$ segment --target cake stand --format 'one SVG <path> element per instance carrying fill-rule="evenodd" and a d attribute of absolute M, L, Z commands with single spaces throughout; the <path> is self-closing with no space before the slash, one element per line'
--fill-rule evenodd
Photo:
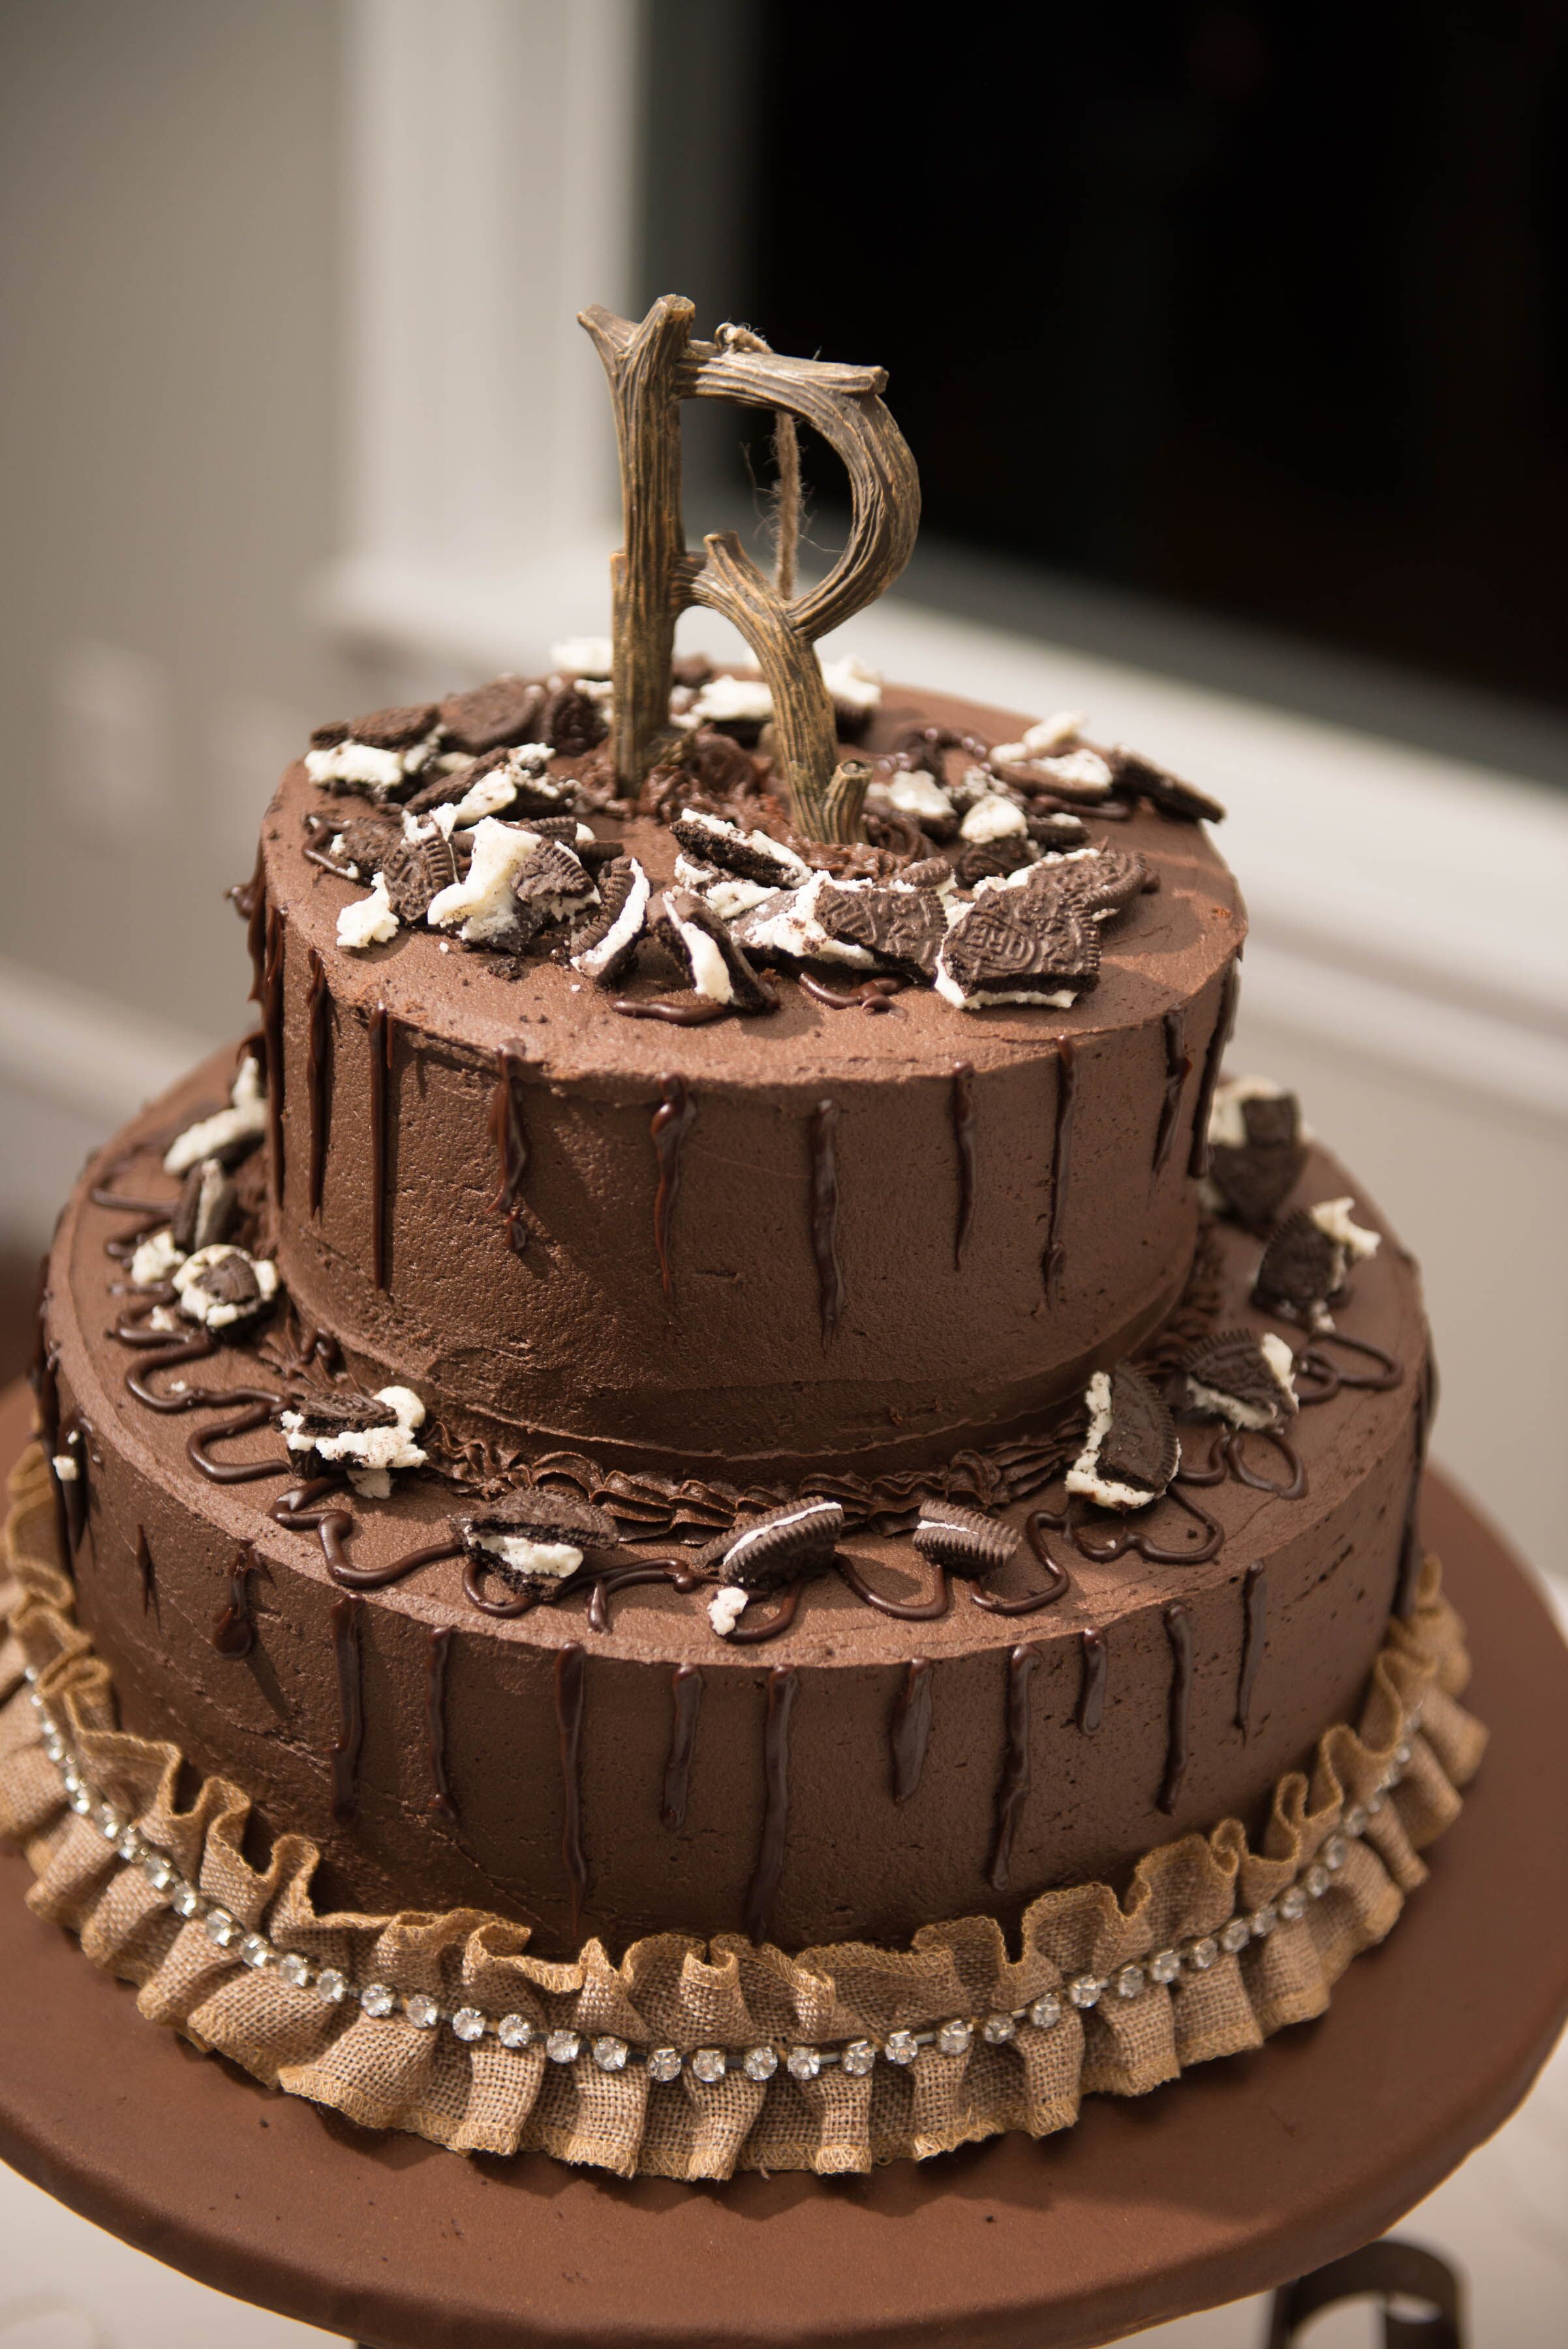
<path fill-rule="evenodd" d="M 837 2349 L 1006 2349 L 1092 2344 L 1269 2288 L 1366 2244 L 1427 2194 L 1513 2110 L 1550 2051 L 1568 2010 L 1568 1849 L 1558 1817 L 1568 1785 L 1568 1651 L 1521 1568 L 1451 1486 L 1430 1477 L 1425 1526 L 1470 1634 L 1474 1708 L 1493 1733 L 1486 1763 L 1386 1946 L 1355 1961 L 1325 2016 L 1138 2099 L 1090 2096 L 1076 2128 L 1039 2143 L 1012 2135 L 921 2165 L 899 2162 L 863 2178 L 746 2175 L 721 2187 L 613 2178 L 537 2157 L 462 2159 L 406 2135 L 369 2136 L 305 2102 L 271 2092 L 137 2016 L 131 1991 L 95 1970 L 69 1937 L 27 1912 L 26 1863 L 0 1857 L 0 2158 L 112 2233 L 223 2292 L 383 2349 L 661 2349 L 831 2344 Z M 25 1402 L 15 1392 L 0 1408 L 0 1458 L 13 1458 L 26 1430 Z"/>

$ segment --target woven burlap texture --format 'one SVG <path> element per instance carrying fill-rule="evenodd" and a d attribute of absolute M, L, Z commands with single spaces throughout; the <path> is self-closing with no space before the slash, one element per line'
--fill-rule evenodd
<path fill-rule="evenodd" d="M 22 1845 L 35 1874 L 30 1906 L 76 1933 L 92 1962 L 137 1984 L 141 2014 L 231 2058 L 267 2085 L 318 2102 L 365 2127 L 407 2130 L 454 2150 L 503 2156 L 531 2148 L 619 2173 L 711 2180 L 743 2168 L 862 2171 L 893 2157 L 928 2157 L 1008 2129 L 1040 2137 L 1072 2125 L 1085 2093 L 1142 2094 L 1199 2062 L 1256 2047 L 1274 2031 L 1320 2014 L 1351 1959 L 1386 1935 L 1426 1871 L 1417 1853 L 1454 1819 L 1486 1734 L 1457 1702 L 1469 1673 L 1461 1628 L 1428 1557 L 1411 1619 L 1391 1622 L 1357 1724 L 1325 1731 L 1311 1772 L 1281 1779 L 1258 1850 L 1233 1819 L 1153 1851 L 1137 1866 L 1124 1900 L 1104 1883 L 1047 1891 L 1024 1914 L 1014 1956 L 996 1921 L 981 1916 L 929 1926 L 904 1951 L 849 1943 L 789 1954 L 735 1937 L 656 1936 L 633 1945 L 618 1966 L 596 1940 L 572 1963 L 531 1958 L 526 1930 L 477 1909 L 377 1916 L 317 1911 L 310 1889 L 318 1851 L 302 1836 L 280 1837 L 263 1872 L 243 1856 L 249 1798 L 221 1777 L 180 1801 L 190 1777 L 175 1747 L 118 1732 L 109 1674 L 74 1619 L 48 1474 L 35 1445 L 12 1476 L 7 1586 L 0 1591 L 0 1834 Z M 336 2006 L 214 1946 L 198 1921 L 184 1921 L 65 1799 L 23 1679 L 27 1665 L 93 1783 L 209 1897 L 284 1951 L 441 2002 L 681 2049 L 830 2043 L 1022 2007 L 1081 1971 L 1104 1975 L 1174 1942 L 1209 1932 L 1283 1892 L 1355 1804 L 1368 1801 L 1418 1706 L 1412 1762 L 1322 1899 L 1211 1969 L 1040 2029 L 1023 2022 L 1012 2043 L 950 2056 L 927 2047 L 909 2066 L 756 2083 L 734 2068 L 719 2084 L 651 2083 L 640 2066 L 606 2074 L 586 2054 L 569 2066 L 547 2062 L 538 2045 L 516 2051 Z"/>

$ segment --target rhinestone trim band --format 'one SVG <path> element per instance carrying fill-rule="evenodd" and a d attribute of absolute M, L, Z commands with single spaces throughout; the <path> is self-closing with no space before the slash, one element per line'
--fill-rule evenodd
<path fill-rule="evenodd" d="M 214 1946 L 334 2007 L 355 2005 L 374 2019 L 400 2015 L 419 2031 L 448 2030 L 467 2046 L 491 2036 L 509 2051 L 541 2046 L 546 2060 L 566 2066 L 586 2054 L 601 2071 L 613 2074 L 640 2066 L 654 2082 L 674 2082 L 684 2072 L 701 2085 L 715 2085 L 733 2067 L 753 2082 L 766 2083 L 782 2068 L 802 2083 L 836 2065 L 852 2078 L 868 2075 L 878 2062 L 908 2067 L 928 2048 L 950 2058 L 967 2054 L 976 2038 L 993 2047 L 1013 2041 L 1022 2023 L 1044 2032 L 1055 2028 L 1067 2006 L 1083 2013 L 1209 1971 L 1223 1953 L 1232 1956 L 1301 1916 L 1332 1889 L 1352 1851 L 1410 1766 L 1421 1708 L 1415 1707 L 1369 1800 L 1347 1808 L 1341 1827 L 1275 1900 L 1231 1920 L 1217 1931 L 1174 1944 L 1103 1977 L 1083 1972 L 1018 2009 L 951 2018 L 927 2028 L 889 2030 L 880 2040 L 863 2036 L 836 2046 L 756 2044 L 735 2053 L 707 2045 L 685 2053 L 670 2045 L 637 2046 L 613 2034 L 541 2027 L 515 2012 L 493 2019 L 470 2004 L 448 2010 L 424 1991 L 402 1993 L 379 1980 L 357 1985 L 337 1968 L 317 1968 L 298 1952 L 281 1950 L 203 1894 L 87 1780 L 57 1721 L 48 1710 L 27 1668 L 28 1700 L 38 1719 L 42 1748 L 59 1773 L 68 1806 L 186 1921 L 200 1925 Z"/>

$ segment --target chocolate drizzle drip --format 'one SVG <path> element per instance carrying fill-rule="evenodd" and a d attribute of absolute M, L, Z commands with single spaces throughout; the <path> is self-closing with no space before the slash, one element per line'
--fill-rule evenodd
<path fill-rule="evenodd" d="M 955 1065 L 951 1078 L 950 1113 L 958 1162 L 958 1206 L 954 1244 L 954 1267 L 961 1268 L 963 1252 L 971 1230 L 974 1211 L 976 1160 L 972 1063 L 961 1062 Z"/>
<path fill-rule="evenodd" d="M 1104 1633 L 1096 1628 L 1085 1628 L 1080 1635 L 1082 1674 L 1075 1720 L 1080 1733 L 1093 1736 L 1102 1724 L 1108 1672 L 1108 1652 Z"/>
<path fill-rule="evenodd" d="M 378 1001 L 369 1020 L 371 1176 L 371 1247 L 373 1280 L 378 1289 L 387 1289 L 387 1244 L 389 1091 L 395 1048 L 396 1024 L 383 1001 Z"/>
<path fill-rule="evenodd" d="M 328 1135 L 330 1058 L 332 1042 L 332 999 L 323 959 L 313 947 L 308 954 L 306 1077 L 310 1115 L 309 1206 L 312 1216 L 320 1216 Z"/>
<path fill-rule="evenodd" d="M 219 1654 L 230 1660 L 243 1660 L 254 1650 L 256 1632 L 252 1610 L 251 1577 L 267 1570 L 254 1554 L 254 1545 L 247 1541 L 242 1545 L 228 1570 L 228 1599 L 213 1621 L 212 1643 Z"/>
<path fill-rule="evenodd" d="M 283 1078 L 284 1072 L 284 925 L 280 911 L 269 905 L 265 907 L 261 1005 L 271 1147 L 271 1174 L 273 1200 L 281 1205 L 284 1187 L 285 1159 Z"/>
<path fill-rule="evenodd" d="M 54 1451 L 75 1464 L 76 1476 L 65 1478 L 51 1467 L 51 1473 L 62 1504 L 67 1538 L 66 1557 L 74 1559 L 88 1522 L 88 1454 L 86 1439 L 89 1425 L 75 1409 L 58 1424 Z"/>
<path fill-rule="evenodd" d="M 1167 1010 L 1162 1019 L 1165 1055 L 1165 1089 L 1157 1132 L 1152 1169 L 1157 1175 L 1168 1162 L 1177 1128 L 1184 1086 L 1193 1063 L 1185 1050 L 1183 1014 L 1178 1010 Z"/>
<path fill-rule="evenodd" d="M 789 1801 L 788 1767 L 790 1718 L 798 1690 L 798 1673 L 793 1666 L 774 1666 L 769 1678 L 763 1745 L 764 1811 L 757 1859 L 746 1902 L 745 1929 L 754 1947 L 767 1939 L 785 1856 Z"/>
<path fill-rule="evenodd" d="M 1043 1269 L 1047 1301 L 1053 1300 L 1059 1292 L 1060 1279 L 1064 1261 L 1064 1214 L 1071 1162 L 1072 1134 L 1076 1078 L 1076 1053 L 1074 1045 L 1064 1038 L 1059 1043 L 1057 1099 L 1051 1162 L 1051 1198 Z"/>
<path fill-rule="evenodd" d="M 838 1196 L 836 1136 L 841 1112 L 836 1102 L 826 1098 L 818 1103 L 811 1118 L 811 1166 L 810 1174 L 811 1240 L 817 1273 L 821 1330 L 825 1348 L 837 1330 L 845 1299 L 845 1287 L 836 1248 Z"/>
<path fill-rule="evenodd" d="M 700 1668 L 690 1664 L 677 1665 L 671 1675 L 673 1712 L 670 1743 L 664 1777 L 659 1816 L 664 1826 L 672 1832 L 680 1831 L 684 1823 L 689 1801 L 690 1779 L 698 1721 L 703 1692 L 702 1676 Z"/>
<path fill-rule="evenodd" d="M 1234 959 L 1228 965 L 1221 988 L 1215 1024 L 1209 1045 L 1195 1110 L 1189 1172 L 1193 1178 L 1201 1178 L 1208 1173 L 1210 1157 L 1209 1131 L 1210 1112 L 1225 1052 L 1231 1038 L 1239 994 L 1238 963 Z"/>
<path fill-rule="evenodd" d="M 491 1206 L 504 1218 L 508 1244 L 514 1254 L 525 1254 L 528 1232 L 522 1221 L 522 1186 L 530 1163 L 530 1150 L 520 1093 L 526 1064 L 522 1055 L 512 1048 L 502 1048 L 496 1054 L 497 1074 L 489 1109 L 489 1131 L 498 1166 L 498 1185 Z"/>
<path fill-rule="evenodd" d="M 333 1819 L 339 1825 L 350 1824 L 358 1813 L 357 1778 L 364 1729 L 361 1664 L 357 1619 L 363 1601 L 351 1593 L 335 1600 L 330 1610 L 341 1733 L 331 1749 Z"/>
<path fill-rule="evenodd" d="M 137 1528 L 136 1562 L 140 1580 L 142 1611 L 157 1610 L 158 1601 L 154 1563 L 144 1528 L 139 1525 Z"/>
<path fill-rule="evenodd" d="M 910 1799 L 918 1789 L 929 1742 L 933 1712 L 933 1665 L 929 1659 L 916 1658 L 909 1663 L 903 1686 L 895 1703 L 889 1729 L 893 1800 L 899 1806 Z"/>
<path fill-rule="evenodd" d="M 1423 1360 L 1417 1384 L 1414 1423 L 1414 1455 L 1407 1504 L 1393 1612 L 1403 1620 L 1413 1611 L 1424 1552 L 1419 1532 L 1418 1515 L 1420 1494 L 1426 1462 L 1432 1401 L 1433 1372 L 1430 1352 Z"/>
<path fill-rule="evenodd" d="M 250 880 L 235 892 L 234 902 L 246 919 L 246 947 L 252 968 L 252 981 L 247 999 L 261 1008 L 265 1001 L 265 970 L 268 921 L 268 909 L 265 888 L 264 853 L 258 843 L 256 860 Z"/>
<path fill-rule="evenodd" d="M 428 1636 L 425 1691 L 425 1717 L 428 1763 L 432 1787 L 428 1807 L 431 1814 L 456 1824 L 460 1816 L 447 1772 L 446 1682 L 452 1636 L 450 1627 L 432 1628 Z"/>
<path fill-rule="evenodd" d="M 1167 1604 L 1161 1612 L 1172 1658 L 1172 1676 L 1168 1703 L 1168 1727 L 1166 1767 L 1158 1802 L 1160 1810 L 1169 1816 L 1174 1810 L 1189 1759 L 1189 1714 L 1193 1664 L 1193 1644 L 1190 1618 L 1186 1606 L 1178 1601 Z"/>
<path fill-rule="evenodd" d="M 654 1237 L 663 1294 L 667 1302 L 673 1305 L 675 1293 L 669 1250 L 670 1223 L 680 1187 L 681 1145 L 698 1112 L 682 1077 L 670 1072 L 660 1079 L 662 1098 L 649 1123 L 659 1175 L 654 1206 Z"/>
<path fill-rule="evenodd" d="M 1013 1647 L 1009 1659 L 1006 1702 L 1006 1755 L 997 1800 L 995 1841 L 989 1872 L 991 1887 L 1000 1893 L 1010 1889 L 1012 1849 L 1017 1826 L 1031 1788 L 1029 1682 L 1040 1660 L 1040 1650 L 1031 1642 Z"/>
<path fill-rule="evenodd" d="M 1266 1567 L 1256 1562 L 1247 1568 L 1242 1585 L 1243 1618 L 1243 1639 L 1236 1699 L 1235 1723 L 1245 1738 L 1249 1732 L 1255 1683 L 1265 1648 L 1268 1586 Z"/>
<path fill-rule="evenodd" d="M 588 1885 L 588 1867 L 582 1837 L 580 1776 L 580 1752 L 583 1714 L 586 1652 L 580 1642 L 570 1642 L 557 1652 L 554 1670 L 555 1701 L 563 1799 L 562 1856 L 570 1892 L 573 1942 L 579 1939 L 582 1905 Z"/>

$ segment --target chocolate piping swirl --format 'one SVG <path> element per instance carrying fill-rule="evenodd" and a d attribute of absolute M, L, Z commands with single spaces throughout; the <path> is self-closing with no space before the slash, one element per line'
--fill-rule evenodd
<path fill-rule="evenodd" d="M 1201 1179 L 1209 1170 L 1209 1122 L 1224 1054 L 1230 1040 L 1239 994 L 1239 978 L 1236 959 L 1232 959 L 1226 969 L 1196 1104 L 1189 1168 L 1190 1177 Z"/>
<path fill-rule="evenodd" d="M 1159 1174 L 1167 1164 L 1178 1125 L 1183 1091 L 1193 1062 L 1185 1050 L 1184 1017 L 1179 1010 L 1168 1010 L 1162 1017 L 1165 1059 L 1165 1088 L 1158 1121 L 1152 1164 L 1154 1174 Z"/>
<path fill-rule="evenodd" d="M 371 1254 L 374 1286 L 380 1291 L 388 1288 L 387 1267 L 389 1092 L 396 1042 L 396 1024 L 384 1001 L 378 1001 L 369 1016 L 369 1028 L 371 1174 Z"/>
<path fill-rule="evenodd" d="M 768 1936 L 785 1857 L 789 1804 L 788 1766 L 790 1718 L 798 1691 L 798 1673 L 793 1666 L 774 1666 L 769 1676 L 763 1744 L 763 1819 L 756 1863 L 745 1905 L 745 1929 L 753 1946 L 760 1946 Z"/>
<path fill-rule="evenodd" d="M 330 1612 L 341 1733 L 331 1749 L 333 1820 L 340 1825 L 351 1824 L 358 1812 L 357 1777 L 364 1729 L 361 1665 L 358 1627 L 361 1599 L 350 1593 L 333 1601 Z"/>
<path fill-rule="evenodd" d="M 670 1072 L 660 1079 L 662 1098 L 649 1123 L 658 1174 L 654 1207 L 654 1239 L 665 1301 L 673 1306 L 675 1296 L 669 1246 L 671 1220 L 680 1188 L 681 1146 L 698 1112 L 682 1077 Z"/>
<path fill-rule="evenodd" d="M 1266 1568 L 1259 1562 L 1247 1568 L 1242 1585 L 1243 1636 L 1235 1712 L 1235 1724 L 1245 1739 L 1250 1731 L 1254 1690 L 1266 1643 L 1268 1584 Z"/>
<path fill-rule="evenodd" d="M 841 1113 L 838 1105 L 829 1098 L 819 1102 L 811 1118 L 811 1159 L 810 1178 L 811 1240 L 817 1275 L 821 1331 L 825 1349 L 837 1330 L 845 1301 L 845 1286 L 836 1247 L 838 1197 L 836 1137 Z"/>
<path fill-rule="evenodd" d="M 892 1770 L 892 1795 L 896 1806 L 908 1802 L 918 1790 L 929 1743 L 933 1714 L 933 1666 L 929 1659 L 914 1658 L 908 1665 L 904 1682 L 896 1700 L 889 1727 L 889 1744 Z"/>
<path fill-rule="evenodd" d="M 555 1703 L 563 1803 L 562 1857 L 570 1893 L 573 1943 L 579 1940 L 582 1907 L 588 1885 L 588 1866 L 582 1836 L 580 1774 L 580 1748 L 584 1709 L 586 1651 L 579 1642 L 570 1642 L 557 1652 L 554 1671 Z"/>
<path fill-rule="evenodd" d="M 428 1762 L 432 1788 L 427 1807 L 431 1813 L 456 1825 L 460 1815 L 452 1795 L 447 1767 L 446 1682 L 452 1636 L 450 1627 L 432 1628 L 428 1636 L 425 1685 L 425 1718 Z"/>
<path fill-rule="evenodd" d="M 1030 1712 L 1029 1683 L 1040 1660 L 1040 1651 L 1032 1642 L 1015 1646 L 1009 1656 L 1006 1700 L 1006 1755 L 997 1799 L 995 1837 L 988 1879 L 994 1890 L 1002 1894 L 1010 1889 L 1012 1851 L 1016 1829 L 1031 1789 Z"/>
<path fill-rule="evenodd" d="M 951 1076 L 950 1113 L 958 1164 L 958 1202 L 954 1243 L 954 1268 L 961 1269 L 963 1253 L 972 1227 L 976 1194 L 976 1153 L 972 1063 L 956 1063 Z"/>
<path fill-rule="evenodd" d="M 328 1134 L 330 1092 L 329 1079 L 333 1021 L 330 988 L 322 957 L 314 947 L 308 951 L 307 1029 L 306 1073 L 310 1119 L 309 1206 L 311 1216 L 318 1216 L 321 1211 Z"/>
<path fill-rule="evenodd" d="M 1051 1190 L 1046 1242 L 1042 1264 L 1047 1302 L 1058 1296 L 1065 1253 L 1063 1231 L 1065 1199 L 1071 1163 L 1073 1121 L 1077 1074 L 1075 1047 L 1064 1038 L 1059 1042 L 1057 1055 L 1058 1072 L 1056 1111 L 1052 1146 L 1050 1179 Z"/>
<path fill-rule="evenodd" d="M 664 1827 L 676 1833 L 683 1826 L 688 1806 L 691 1774 L 703 1689 L 701 1668 L 685 1662 L 676 1667 L 671 1675 L 673 1714 L 670 1747 L 663 1781 L 659 1816 Z"/>
<path fill-rule="evenodd" d="M 1175 1600 L 1162 1609 L 1163 1621 L 1172 1658 L 1172 1674 L 1168 1702 L 1168 1726 L 1166 1767 L 1158 1800 L 1158 1807 L 1168 1816 L 1174 1811 L 1189 1759 L 1189 1716 L 1193 1666 L 1193 1643 L 1190 1618 L 1186 1606 Z"/>
<path fill-rule="evenodd" d="M 940 1620 L 950 1609 L 950 1592 L 948 1570 L 938 1565 L 932 1595 L 927 1599 L 912 1601 L 898 1600 L 879 1593 L 866 1580 L 854 1558 L 839 1551 L 833 1560 L 836 1572 L 859 1602 L 898 1619 L 907 1621 Z"/>
<path fill-rule="evenodd" d="M 522 1187 L 530 1164 L 530 1148 L 520 1094 L 526 1064 L 521 1053 L 505 1046 L 496 1052 L 496 1075 L 489 1108 L 489 1132 L 498 1167 L 498 1184 L 491 1206 L 504 1220 L 508 1245 L 515 1255 L 526 1252 L 527 1230 L 522 1220 Z"/>

